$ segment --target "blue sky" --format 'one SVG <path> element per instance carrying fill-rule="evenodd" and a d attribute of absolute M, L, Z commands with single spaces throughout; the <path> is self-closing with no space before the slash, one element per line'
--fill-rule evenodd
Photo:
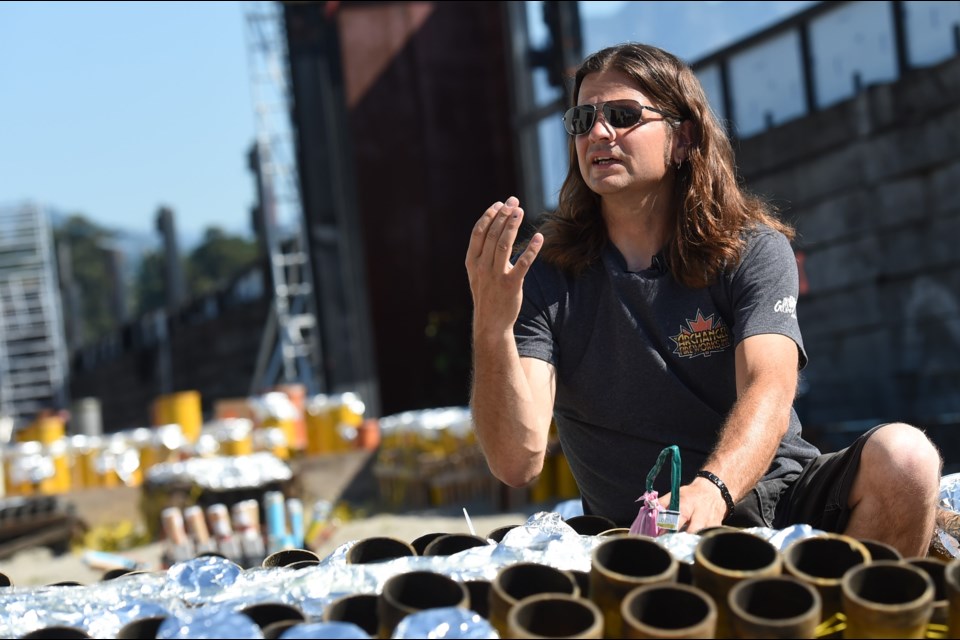
<path fill-rule="evenodd" d="M 245 234 L 255 191 L 245 155 L 254 138 L 254 119 L 240 2 L 1 2 L 0 10 L 0 205 L 29 199 L 67 213 L 81 212 L 102 225 L 153 233 L 157 207 L 165 204 L 175 210 L 178 228 L 198 230 L 213 223 Z"/>
<path fill-rule="evenodd" d="M 243 13 L 245 2 L 11 2 L 0 2 L 0 206 L 31 200 L 64 213 L 82 213 L 101 225 L 155 236 L 155 213 L 162 204 L 173 208 L 180 234 L 196 239 L 206 226 L 217 225 L 236 233 L 249 234 L 249 211 L 254 201 L 254 184 L 246 163 L 247 152 L 256 135 Z M 588 50 L 626 39 L 648 41 L 692 60 L 811 4 L 807 2 L 582 2 Z M 603 25 L 600 34 L 590 25 Z"/>

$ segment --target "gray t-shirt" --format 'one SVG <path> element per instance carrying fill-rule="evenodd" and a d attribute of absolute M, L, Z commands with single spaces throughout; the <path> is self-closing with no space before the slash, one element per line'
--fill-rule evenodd
<path fill-rule="evenodd" d="M 639 272 L 627 272 L 625 258 L 609 243 L 600 261 L 578 278 L 567 275 L 538 259 L 525 278 L 523 304 L 514 330 L 519 354 L 552 363 L 558 372 L 554 413 L 560 442 L 589 511 L 612 518 L 620 526 L 629 526 L 636 517 L 648 475 L 664 447 L 677 444 L 681 452 L 683 485 L 690 482 L 716 444 L 716 436 L 737 398 L 735 375 L 735 347 L 748 336 L 773 333 L 786 335 L 797 343 L 801 369 L 807 362 L 796 314 L 798 275 L 795 258 L 785 235 L 763 226 L 749 237 L 740 264 L 708 288 L 692 289 L 679 284 L 665 268 L 655 266 Z M 764 480 L 797 474 L 806 462 L 820 453 L 802 438 L 798 416 L 791 410 L 790 425 Z M 665 462 L 653 486 L 662 495 L 670 490 L 670 464 Z"/>

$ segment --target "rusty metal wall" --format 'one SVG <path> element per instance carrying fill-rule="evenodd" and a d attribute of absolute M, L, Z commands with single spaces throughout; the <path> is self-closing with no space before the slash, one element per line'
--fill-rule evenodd
<path fill-rule="evenodd" d="M 471 303 L 463 262 L 471 226 L 489 204 L 515 193 L 518 184 L 510 122 L 505 13 L 499 2 L 398 2 L 390 3 L 341 3 L 332 14 L 322 3 L 287 4 L 291 66 L 298 107 L 296 122 L 300 135 L 300 168 L 308 227 L 313 229 L 315 263 L 339 270 L 339 280 L 366 287 L 369 332 L 381 402 L 380 413 L 467 403 L 468 395 Z M 319 293 L 318 308 L 341 315 L 326 321 L 338 324 L 351 339 L 368 339 L 363 332 L 363 306 L 329 288 Z M 352 366 L 342 359 L 354 357 L 327 327 L 329 349 L 341 349 L 341 360 L 333 363 L 332 380 Z M 339 255 L 330 257 L 330 248 L 320 240 L 332 231 L 339 239 Z M 345 383 L 364 372 L 355 369 L 339 377 Z M 322 98 L 344 101 L 342 105 L 323 103 Z M 330 38 L 338 39 L 339 49 L 331 51 Z M 326 122 L 328 130 L 318 131 L 317 121 Z M 360 256 L 361 265 L 350 264 L 350 258 Z M 339 53 L 339 69 L 330 62 Z M 330 113 L 345 114 L 338 122 Z"/>

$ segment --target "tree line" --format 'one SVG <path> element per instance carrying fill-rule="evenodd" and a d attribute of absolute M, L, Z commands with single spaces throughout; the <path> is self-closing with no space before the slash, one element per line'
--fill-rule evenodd
<path fill-rule="evenodd" d="M 165 256 L 163 246 L 147 251 L 141 256 L 124 255 L 119 247 L 117 232 L 97 224 L 81 214 L 72 214 L 53 229 L 61 284 L 64 317 L 71 349 L 93 342 L 117 328 L 124 320 L 164 307 L 166 303 Z M 187 299 L 203 296 L 226 284 L 235 276 L 254 265 L 259 258 L 258 242 L 228 232 L 216 226 L 206 228 L 201 242 L 181 256 Z"/>

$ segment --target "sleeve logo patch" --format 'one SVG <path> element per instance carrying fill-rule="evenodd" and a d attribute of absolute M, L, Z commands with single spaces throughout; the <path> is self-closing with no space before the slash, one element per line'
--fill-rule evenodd
<path fill-rule="evenodd" d="M 787 314 L 796 320 L 796 308 L 797 302 L 795 297 L 791 296 L 787 296 L 776 302 L 774 306 L 774 312 Z"/>
<path fill-rule="evenodd" d="M 701 309 L 697 309 L 695 318 L 685 320 L 686 327 L 682 326 L 679 334 L 670 337 L 676 345 L 675 354 L 681 357 L 690 358 L 701 356 L 707 357 L 713 353 L 723 351 L 731 346 L 731 339 L 730 332 L 721 319 L 712 314 L 704 319 Z"/>

